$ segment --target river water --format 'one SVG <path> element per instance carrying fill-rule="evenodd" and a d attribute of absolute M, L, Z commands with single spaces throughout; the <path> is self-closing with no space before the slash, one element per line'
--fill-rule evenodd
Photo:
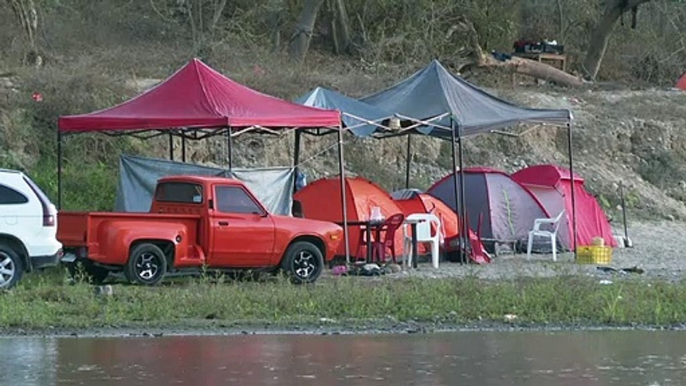
<path fill-rule="evenodd" d="M 390 335 L 258 335 L 137 338 L 0 338 L 0 385 L 224 385 L 228 384 L 296 386 L 309 385 L 496 385 L 558 386 L 607 385 L 686 385 L 686 333 L 670 331 L 660 332 L 636 331 L 579 331 L 575 332 L 479 332 Z"/>

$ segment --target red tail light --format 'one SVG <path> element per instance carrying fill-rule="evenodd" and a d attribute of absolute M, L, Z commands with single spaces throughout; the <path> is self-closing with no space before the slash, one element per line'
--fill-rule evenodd
<path fill-rule="evenodd" d="M 24 177 L 24 179 L 41 203 L 43 216 L 43 227 L 54 227 L 56 222 L 55 215 L 51 214 L 51 204 L 49 200 L 45 195 L 40 189 L 40 188 L 33 183 L 29 178 Z"/>
<path fill-rule="evenodd" d="M 55 226 L 55 217 L 54 215 L 50 215 L 44 214 L 43 217 L 43 226 L 46 227 L 51 227 Z"/>

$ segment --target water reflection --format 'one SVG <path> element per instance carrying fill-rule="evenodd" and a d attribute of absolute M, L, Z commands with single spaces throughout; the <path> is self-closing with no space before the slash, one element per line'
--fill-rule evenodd
<path fill-rule="evenodd" d="M 247 385 L 358 385 L 381 384 L 404 385 L 553 385 L 570 386 L 593 385 L 679 385 L 686 377 L 686 335 L 678 332 L 597 331 L 553 333 L 531 332 L 433 334 L 423 335 L 331 336 L 263 335 L 220 337 L 197 337 L 66 339 L 13 338 L 0 339 L 0 370 L 6 377 L 0 379 L 0 384 L 43 385 L 165 385 L 169 384 L 204 385 L 242 384 Z"/>
<path fill-rule="evenodd" d="M 57 351 L 57 341 L 45 339 L 0 339 L 0 385 L 17 385 L 34 386 L 51 385 L 56 384 L 54 369 L 56 365 Z"/>

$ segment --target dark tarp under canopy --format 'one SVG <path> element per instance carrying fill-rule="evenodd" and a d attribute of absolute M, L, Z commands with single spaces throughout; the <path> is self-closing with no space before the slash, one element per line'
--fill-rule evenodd
<path fill-rule="evenodd" d="M 492 95 L 448 71 L 440 62 L 434 60 L 425 68 L 391 87 L 361 99 L 365 102 L 396 114 L 402 119 L 408 119 L 416 122 L 423 121 L 430 123 L 417 128 L 420 133 L 438 137 L 451 138 L 451 131 L 430 126 L 430 124 L 436 124 L 447 128 L 451 127 L 451 114 L 463 137 L 505 128 L 520 123 L 536 123 L 558 125 L 567 125 L 572 118 L 570 110 L 560 109 L 538 109 L 519 107 Z"/>
<path fill-rule="evenodd" d="M 322 87 L 317 88 L 295 100 L 296 103 L 311 107 L 315 107 L 324 109 L 341 111 L 342 115 L 341 119 L 343 124 L 356 136 L 361 137 L 371 136 L 387 120 L 393 116 L 393 114 L 379 107 L 371 105 L 329 89 Z"/>

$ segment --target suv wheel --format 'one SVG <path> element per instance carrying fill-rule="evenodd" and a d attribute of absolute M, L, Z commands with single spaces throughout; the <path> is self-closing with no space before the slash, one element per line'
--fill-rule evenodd
<path fill-rule="evenodd" d="M 282 269 L 287 273 L 294 284 L 314 283 L 323 271 L 324 263 L 322 252 L 313 243 L 303 241 L 294 243 L 287 249 L 282 262 Z"/>
<path fill-rule="evenodd" d="M 17 253 L 10 247 L 4 244 L 0 244 L 0 290 L 12 288 L 21 278 L 24 270 L 23 262 Z"/>
<path fill-rule="evenodd" d="M 160 248 L 153 244 L 147 243 L 143 243 L 133 248 L 131 252 L 124 272 L 126 277 L 131 283 L 135 283 L 147 285 L 155 285 L 161 282 L 167 271 L 167 262 L 165 254 Z"/>

